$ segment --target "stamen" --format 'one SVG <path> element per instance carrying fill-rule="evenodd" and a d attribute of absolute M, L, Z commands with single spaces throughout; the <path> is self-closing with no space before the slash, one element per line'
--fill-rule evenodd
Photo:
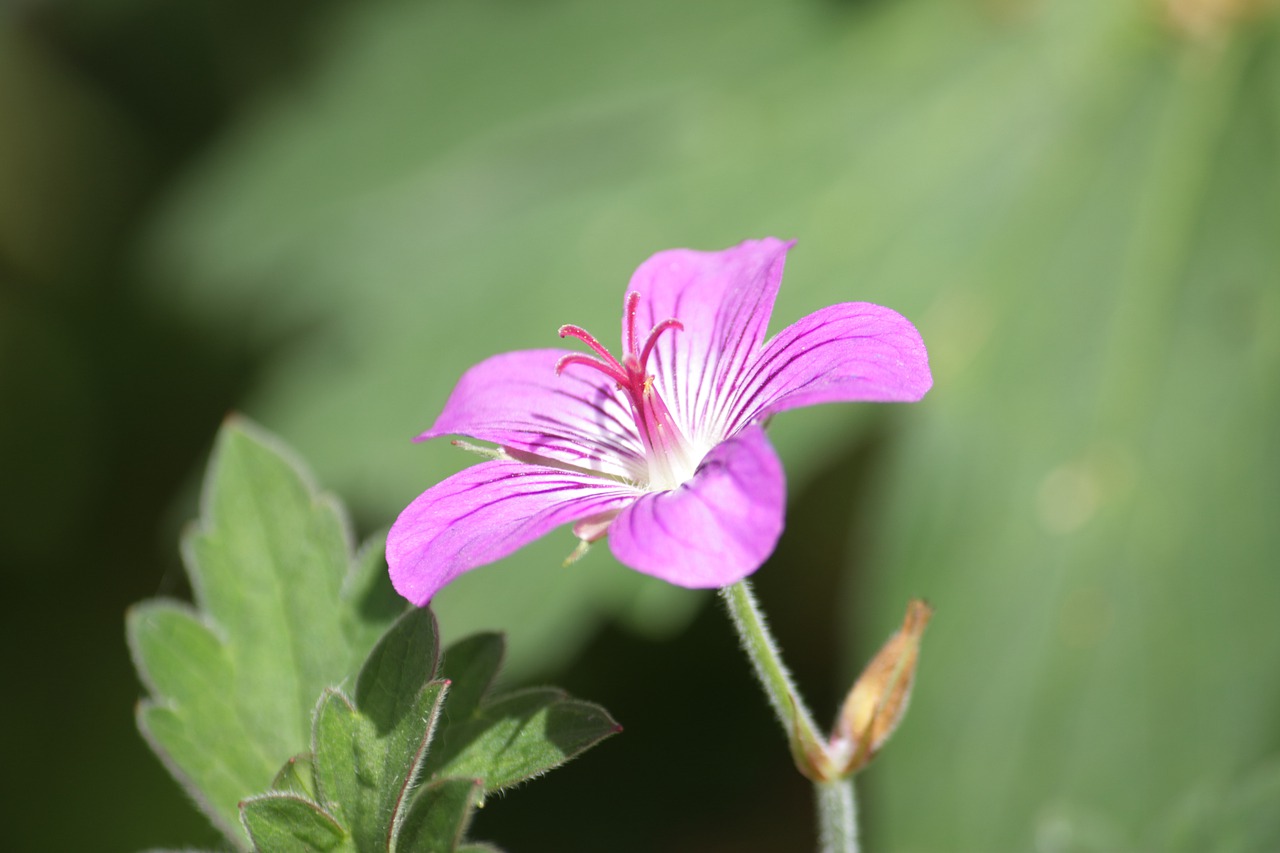
<path fill-rule="evenodd" d="M 559 376 L 567 365 L 578 364 L 594 368 L 604 373 L 620 385 L 625 387 L 629 383 L 629 379 L 623 370 L 614 363 L 607 363 L 583 354 L 571 353 L 561 357 L 555 367 L 555 373 Z"/>
<path fill-rule="evenodd" d="M 625 320 L 624 335 L 624 355 L 636 355 L 636 342 L 635 325 L 637 316 L 640 294 L 634 291 L 627 294 L 624 305 L 624 316 Z"/>
<path fill-rule="evenodd" d="M 592 543 L 582 538 L 574 549 L 564 560 L 561 566 L 566 568 L 575 563 L 587 553 Z"/>
<path fill-rule="evenodd" d="M 567 324 L 560 327 L 559 335 L 561 339 L 571 336 L 583 341 L 608 364 L 616 368 L 621 372 L 621 366 L 608 350 L 593 336 L 584 329 L 575 325 Z"/>
<path fill-rule="evenodd" d="M 671 318 L 661 322 L 652 329 L 646 342 L 642 352 L 639 356 L 639 364 L 641 368 L 645 365 L 661 334 L 668 329 L 684 330 L 683 324 L 677 319 Z"/>
<path fill-rule="evenodd" d="M 455 447 L 480 455 L 486 458 L 498 460 L 511 458 L 503 448 L 490 448 L 478 445 L 462 440 L 454 440 L 450 443 Z"/>
<path fill-rule="evenodd" d="M 561 326 L 560 338 L 573 337 L 585 342 L 597 357 L 579 353 L 564 354 L 558 361 L 555 370 L 558 375 L 569 365 L 588 366 L 607 375 L 629 399 L 639 439 L 644 448 L 648 468 L 647 487 L 662 490 L 676 487 L 693 473 L 694 459 L 687 441 L 656 389 L 653 378 L 644 368 L 662 334 L 669 330 L 684 330 L 683 324 L 676 317 L 661 321 L 650 330 L 643 346 L 639 348 L 636 333 L 640 293 L 632 292 L 625 297 L 622 333 L 624 348 L 623 357 L 620 362 L 593 336 L 584 329 L 574 325 Z M 580 522 L 574 531 L 583 539 L 597 538 L 607 530 L 607 523 L 591 529 L 581 528 L 586 522 Z"/>

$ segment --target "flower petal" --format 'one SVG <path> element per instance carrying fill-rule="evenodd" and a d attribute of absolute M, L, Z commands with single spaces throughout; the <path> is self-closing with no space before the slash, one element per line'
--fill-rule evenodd
<path fill-rule="evenodd" d="M 481 463 L 452 476 L 423 493 L 400 514 L 388 534 L 386 552 L 392 583 L 398 593 L 419 607 L 427 603 L 442 587 L 467 570 L 498 560 L 562 524 L 619 511 L 641 494 L 637 489 L 603 478 L 509 460 L 499 460 Z"/>
<path fill-rule="evenodd" d="M 677 585 L 696 588 L 719 587 L 734 583 L 755 571 L 773 551 L 783 527 L 785 484 L 782 466 L 761 427 L 753 425 L 709 452 L 692 479 L 674 490 L 646 494 L 616 517 L 609 531 L 611 550 L 623 564 Z"/>
<path fill-rule="evenodd" d="M 860 401 L 907 402 L 919 400 L 932 385 L 927 353 L 919 332 L 910 322 L 893 310 L 869 303 L 843 303 L 816 311 L 783 330 L 765 345 L 743 376 L 724 427 L 726 434 L 782 410 L 823 403 Z"/>
<path fill-rule="evenodd" d="M 748 242 L 720 252 L 705 252 L 683 249 L 660 252 L 643 263 L 632 276 L 629 291 L 641 294 L 636 319 L 636 335 L 643 336 L 659 322 L 672 318 L 680 320 L 684 329 L 661 335 L 647 368 L 655 377 L 656 388 L 689 439 L 700 445 L 711 445 L 724 435 L 715 435 L 709 426 L 721 419 L 720 409 L 733 387 L 734 380 L 757 351 L 763 341 L 781 279 L 786 254 L 793 243 L 771 238 Z M 624 316 L 624 348 L 627 320 Z"/>
<path fill-rule="evenodd" d="M 639 480 L 646 470 L 643 451 L 628 403 L 602 374 L 574 366 L 557 376 L 556 363 L 568 350 L 545 349 L 511 352 L 491 357 L 469 369 L 460 379 L 437 420 L 419 439 L 427 439 L 445 435 L 462 435 L 524 451 L 594 471 Z"/>

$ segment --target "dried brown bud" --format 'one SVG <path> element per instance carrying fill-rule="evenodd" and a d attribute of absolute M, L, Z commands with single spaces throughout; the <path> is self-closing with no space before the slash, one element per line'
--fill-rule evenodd
<path fill-rule="evenodd" d="M 789 745 L 794 762 L 800 773 L 810 780 L 818 783 L 829 782 L 848 774 L 842 774 L 829 747 L 813 729 L 803 721 L 801 715 L 795 708 L 795 699 L 792 695 L 791 700 L 793 708 L 793 721 L 789 739 Z"/>
<path fill-rule="evenodd" d="M 860 675 L 845 701 L 829 748 L 842 769 L 841 776 L 857 772 L 875 756 L 900 722 L 907 709 L 913 684 L 922 634 L 934 611 L 926 602 L 916 599 L 909 602 L 902 628 L 893 634 Z"/>

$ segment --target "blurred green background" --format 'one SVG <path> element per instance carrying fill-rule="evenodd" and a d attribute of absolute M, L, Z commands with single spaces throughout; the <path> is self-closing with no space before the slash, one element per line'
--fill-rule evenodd
<path fill-rule="evenodd" d="M 361 535 L 381 529 L 420 489 L 473 461 L 444 443 L 413 445 L 464 368 L 498 350 L 551 345 L 566 321 L 610 334 L 630 271 L 652 252 L 677 245 L 713 249 L 767 234 L 796 238 L 772 329 L 834 300 L 881 301 L 915 320 L 929 346 L 937 386 L 918 406 L 841 406 L 786 414 L 771 429 L 790 476 L 789 530 L 756 585 L 806 693 L 825 717 L 916 594 L 936 605 L 911 714 L 859 784 L 869 851 L 1280 850 L 1280 28 L 1266 0 L 655 0 L 646 4 L 572 0 L 191 0 L 47 0 L 6 4 L 0 12 L 0 547 L 5 583 L 2 806 L 9 850 L 124 850 L 216 842 L 133 730 L 132 709 L 140 691 L 123 643 L 123 609 L 143 597 L 187 594 L 175 545 L 221 416 L 239 409 L 281 435 L 351 507 Z M 812 848 L 811 806 L 713 597 L 663 586 L 619 567 L 602 547 L 570 569 L 559 567 L 574 541 L 564 532 L 457 583 L 436 600 L 446 640 L 483 627 L 510 633 L 510 683 L 555 682 L 606 706 L 627 731 L 554 774 L 485 807 L 474 833 L 516 851 L 786 851 Z"/>

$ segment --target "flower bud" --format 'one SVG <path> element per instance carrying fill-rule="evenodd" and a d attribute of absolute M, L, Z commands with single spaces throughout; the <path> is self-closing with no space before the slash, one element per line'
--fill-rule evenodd
<path fill-rule="evenodd" d="M 863 671 L 847 696 L 829 746 L 844 776 L 857 772 L 874 757 L 893 732 L 906 712 L 913 684 L 922 634 L 933 613 L 932 609 L 924 600 L 913 599 L 908 605 L 902 628 L 893 634 Z"/>
<path fill-rule="evenodd" d="M 811 726 L 805 723 L 802 715 L 796 707 L 797 703 L 794 695 L 788 694 L 793 711 L 789 743 L 791 754 L 796 767 L 803 776 L 816 783 L 828 782 L 842 777 L 842 775 L 829 746 Z"/>

